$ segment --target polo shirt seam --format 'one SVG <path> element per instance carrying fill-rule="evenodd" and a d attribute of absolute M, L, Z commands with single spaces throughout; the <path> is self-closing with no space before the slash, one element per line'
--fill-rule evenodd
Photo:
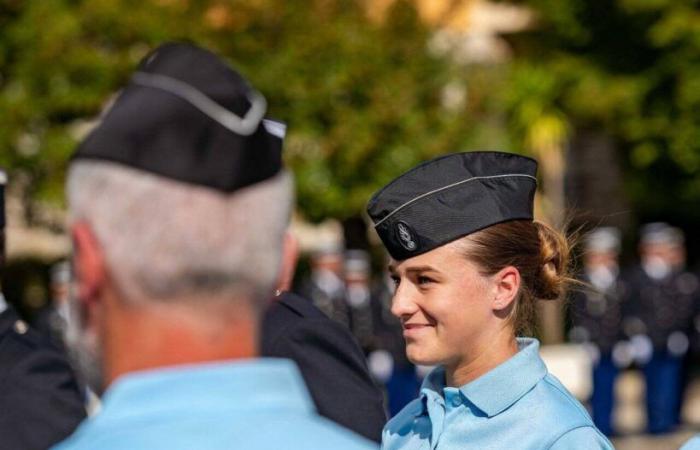
<path fill-rule="evenodd" d="M 588 424 L 582 424 L 568 429 L 555 438 L 546 448 L 547 449 L 551 449 L 553 445 L 554 445 L 567 434 L 575 430 L 577 430 L 583 428 L 594 428 L 592 425 Z"/>
<path fill-rule="evenodd" d="M 570 397 L 570 395 L 554 383 L 544 377 L 545 381 L 551 386 L 559 393 L 561 394 L 568 403 L 575 407 L 575 408 L 578 413 L 579 417 L 587 421 L 586 426 L 590 426 L 590 419 L 586 415 L 582 409 L 581 405 L 577 401 Z"/>

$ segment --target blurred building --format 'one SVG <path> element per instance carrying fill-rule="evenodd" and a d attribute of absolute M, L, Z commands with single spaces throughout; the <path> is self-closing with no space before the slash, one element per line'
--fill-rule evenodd
<path fill-rule="evenodd" d="M 527 8 L 516 5 L 484 0 L 414 0 L 417 11 L 423 21 L 429 26 L 438 30 L 430 43 L 432 50 L 442 54 L 451 54 L 458 63 L 493 63 L 508 59 L 513 52 L 501 35 L 524 30 L 533 23 L 533 15 Z M 397 0 L 376 0 L 367 3 L 369 16 L 375 20 L 380 21 Z"/>

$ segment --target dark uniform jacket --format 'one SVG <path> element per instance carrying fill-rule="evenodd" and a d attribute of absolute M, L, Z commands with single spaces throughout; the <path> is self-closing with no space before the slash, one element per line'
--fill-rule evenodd
<path fill-rule="evenodd" d="M 10 307 L 0 314 L 0 450 L 45 450 L 70 435 L 85 416 L 83 399 L 71 368 L 63 356 L 37 333 L 20 320 L 15 311 Z"/>
<path fill-rule="evenodd" d="M 362 351 L 346 327 L 331 320 L 305 299 L 290 293 L 283 293 L 269 308 L 263 322 L 261 352 L 263 356 L 293 359 L 299 367 L 312 397 L 320 414 L 374 441 L 380 441 L 382 429 L 386 421 L 382 394 L 370 377 Z"/>
<path fill-rule="evenodd" d="M 586 275 L 582 275 L 578 278 L 584 283 L 582 287 L 572 292 L 570 306 L 571 317 L 573 326 L 569 333 L 571 341 L 593 343 L 602 354 L 609 354 L 615 345 L 625 337 L 622 331 L 623 307 L 621 294 L 624 290 L 624 283 L 619 279 L 612 283 L 605 291 L 601 291 L 594 287 Z"/>
<path fill-rule="evenodd" d="M 403 329 L 400 319 L 395 316 L 391 313 L 391 304 L 393 296 L 393 281 L 390 288 L 386 283 L 382 282 L 375 285 L 372 300 L 372 308 L 374 331 L 374 349 L 387 351 L 391 356 L 395 367 L 402 368 L 412 367 L 413 365 L 406 356 L 405 341 L 403 337 Z"/>
<path fill-rule="evenodd" d="M 685 337 L 690 330 L 695 300 L 697 296 L 699 281 L 695 275 L 685 271 L 670 274 L 665 279 L 657 280 L 650 278 L 642 268 L 637 268 L 627 273 L 626 294 L 630 298 L 625 301 L 626 307 L 626 328 L 633 328 L 632 333 L 644 334 L 650 339 L 655 351 L 665 351 L 669 343 L 669 339 L 673 333 L 682 333 Z"/>

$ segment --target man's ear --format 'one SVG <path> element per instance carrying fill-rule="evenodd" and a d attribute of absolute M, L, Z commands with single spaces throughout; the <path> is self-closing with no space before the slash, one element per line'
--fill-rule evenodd
<path fill-rule="evenodd" d="M 291 289 L 292 284 L 296 268 L 298 257 L 298 242 L 292 233 L 288 230 L 285 234 L 283 245 L 282 259 L 280 268 L 280 272 L 276 288 L 277 291 L 287 291 Z"/>
<path fill-rule="evenodd" d="M 502 311 L 510 307 L 510 306 L 516 298 L 520 289 L 521 279 L 518 269 L 513 266 L 507 266 L 494 275 L 493 277 L 495 293 L 493 301 L 493 310 Z"/>
<path fill-rule="evenodd" d="M 71 232 L 74 249 L 74 266 L 77 288 L 78 298 L 81 303 L 90 303 L 99 298 L 99 293 L 103 289 L 106 279 L 106 273 L 104 259 L 101 249 L 89 225 L 85 222 L 80 221 L 73 224 L 71 228 Z"/>

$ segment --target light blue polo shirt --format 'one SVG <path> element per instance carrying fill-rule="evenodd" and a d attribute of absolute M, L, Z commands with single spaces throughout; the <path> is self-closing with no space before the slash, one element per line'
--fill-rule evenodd
<path fill-rule="evenodd" d="M 692 438 L 683 445 L 679 450 L 700 450 L 700 435 L 699 435 Z"/>
<path fill-rule="evenodd" d="M 375 445 L 361 437 L 317 415 L 300 373 L 291 361 L 276 359 L 256 359 L 240 361 L 186 366 L 133 373 L 119 378 L 106 393 L 100 414 L 84 422 L 70 438 L 57 446 L 54 450 L 214 450 L 229 449 L 271 450 L 322 449 L 361 450 L 376 449 Z"/>
<path fill-rule="evenodd" d="M 547 369 L 539 354 L 539 342 L 534 339 L 518 339 L 519 352 L 508 360 L 477 379 L 458 388 L 445 386 L 445 373 L 442 367 L 435 368 L 424 380 L 419 398 L 410 403 L 386 425 L 383 432 L 382 449 L 387 450 L 452 450 L 477 449 L 481 450 L 500 449 L 516 450 L 543 449 L 613 449 L 612 444 L 596 429 L 584 408 Z"/>

